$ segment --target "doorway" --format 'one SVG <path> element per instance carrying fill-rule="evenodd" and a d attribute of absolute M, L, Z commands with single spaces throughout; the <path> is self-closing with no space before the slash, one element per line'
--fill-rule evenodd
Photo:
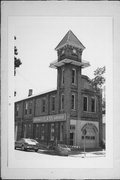
<path fill-rule="evenodd" d="M 70 145 L 73 145 L 74 143 L 74 133 L 72 131 L 70 134 Z"/>

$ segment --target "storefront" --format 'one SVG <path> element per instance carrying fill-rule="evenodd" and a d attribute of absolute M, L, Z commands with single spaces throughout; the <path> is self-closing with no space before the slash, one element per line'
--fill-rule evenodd
<path fill-rule="evenodd" d="M 33 138 L 34 138 L 40 142 L 42 141 L 48 144 L 50 142 L 58 141 L 60 142 L 64 142 L 65 130 L 65 124 L 66 118 L 66 114 L 58 114 L 56 115 L 45 116 L 35 117 L 33 119 Z"/>

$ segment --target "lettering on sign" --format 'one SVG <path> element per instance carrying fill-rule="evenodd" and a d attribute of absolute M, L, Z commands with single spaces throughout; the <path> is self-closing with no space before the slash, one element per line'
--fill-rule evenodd
<path fill-rule="evenodd" d="M 43 116 L 33 118 L 33 123 L 37 123 L 46 122 L 51 122 L 62 121 L 66 121 L 66 114 L 57 114 L 57 115 Z"/>

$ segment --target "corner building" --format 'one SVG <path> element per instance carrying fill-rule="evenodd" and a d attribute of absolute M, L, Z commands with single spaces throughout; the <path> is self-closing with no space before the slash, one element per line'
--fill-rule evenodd
<path fill-rule="evenodd" d="M 57 69 L 57 90 L 55 90 L 34 96 L 30 96 L 25 99 L 15 102 L 15 139 L 19 139 L 23 137 L 27 137 L 36 139 L 40 142 L 48 144 L 54 141 L 71 145 L 81 146 L 79 147 L 84 148 L 84 137 L 85 139 L 87 148 L 99 148 L 102 138 L 102 109 L 101 111 L 102 96 L 100 90 L 95 90 L 91 85 L 91 80 L 86 76 L 82 74 L 82 69 L 87 67 L 90 65 L 89 62 L 82 60 L 82 53 L 85 48 L 83 45 L 73 33 L 70 29 L 55 49 L 57 51 L 58 59 L 57 61 L 51 63 L 49 67 Z"/>

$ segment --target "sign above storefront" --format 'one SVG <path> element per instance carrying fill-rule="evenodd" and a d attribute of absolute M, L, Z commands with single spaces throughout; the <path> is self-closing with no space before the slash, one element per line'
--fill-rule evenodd
<path fill-rule="evenodd" d="M 39 123 L 52 122 L 65 121 L 66 121 L 66 114 L 65 113 L 63 114 L 58 114 L 54 115 L 44 116 L 34 117 L 33 119 L 33 123 Z"/>

